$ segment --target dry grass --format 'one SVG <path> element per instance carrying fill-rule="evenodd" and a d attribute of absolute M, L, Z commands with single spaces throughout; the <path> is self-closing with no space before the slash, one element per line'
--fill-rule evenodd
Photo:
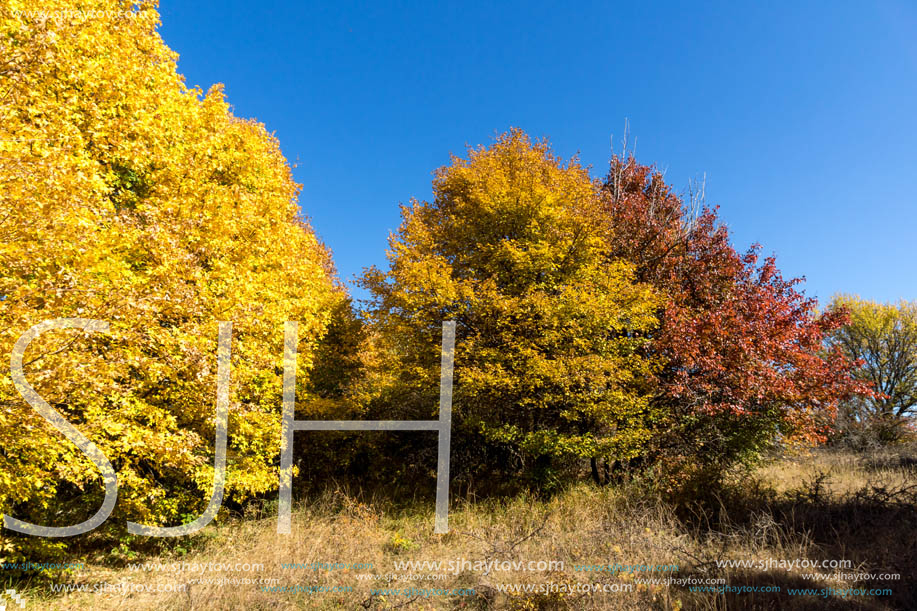
<path fill-rule="evenodd" d="M 754 478 L 738 481 L 711 504 L 682 508 L 640 496 L 636 488 L 573 487 L 547 502 L 521 496 L 504 501 L 456 502 L 450 517 L 450 534 L 433 535 L 432 502 L 401 510 L 382 500 L 364 503 L 338 490 L 300 507 L 293 520 L 293 535 L 277 535 L 274 508 L 208 528 L 187 554 L 138 559 L 142 562 L 230 563 L 247 562 L 264 564 L 260 573 L 210 572 L 203 577 L 272 578 L 280 585 L 352 585 L 352 592 L 315 594 L 264 592 L 256 585 L 190 585 L 186 593 L 113 594 L 95 593 L 49 594 L 47 584 L 32 586 L 29 608 L 66 609 L 414 609 L 840 609 L 916 609 L 914 534 L 917 530 L 917 470 L 908 457 L 889 454 L 866 458 L 826 451 L 784 458 L 760 470 Z M 693 592 L 680 585 L 635 586 L 633 591 L 601 594 L 528 594 L 511 596 L 497 591 L 498 584 L 585 583 L 634 584 L 634 575 L 576 572 L 572 565 L 579 564 L 678 564 L 678 573 L 645 574 L 649 577 L 723 577 L 730 586 L 781 586 L 783 594 L 759 593 L 725 594 Z M 404 560 L 563 560 L 566 568 L 549 572 L 490 572 L 466 570 L 443 580 L 390 584 L 357 580 L 355 573 L 396 574 L 393 562 Z M 797 559 L 850 559 L 853 572 L 899 572 L 902 580 L 850 583 L 802 579 L 811 570 L 717 568 L 716 560 Z M 199 576 L 180 572 L 132 572 L 101 559 L 69 577 L 72 583 L 111 583 L 180 584 Z M 787 588 L 892 587 L 892 597 L 789 597 Z M 475 588 L 476 596 L 389 597 L 371 596 L 370 588 L 388 587 Z M 286 562 L 372 562 L 372 570 L 334 571 L 280 568 Z"/>

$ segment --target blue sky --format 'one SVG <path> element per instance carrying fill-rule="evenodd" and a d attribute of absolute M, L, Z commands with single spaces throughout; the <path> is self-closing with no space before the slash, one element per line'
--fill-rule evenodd
<path fill-rule="evenodd" d="M 691 7 L 681 2 L 532 2 L 390 3 L 161 0 L 163 39 L 180 55 L 179 68 L 192 86 L 223 82 L 237 116 L 257 118 L 276 134 L 302 188 L 301 205 L 322 239 L 331 247 L 340 274 L 346 281 L 370 264 L 384 265 L 388 233 L 399 225 L 398 203 L 430 197 L 431 172 L 470 145 L 485 143 L 512 125 L 551 139 L 557 154 L 577 155 L 600 176 L 606 172 L 612 134 L 618 145 L 627 118 L 640 162 L 657 164 L 679 190 L 706 173 L 707 201 L 717 206 L 739 249 L 759 241 L 787 276 L 807 276 L 806 292 L 824 301 L 840 291 L 880 300 L 917 299 L 914 240 L 917 211 L 917 5 L 901 0 L 877 2 L 704 2 Z"/>

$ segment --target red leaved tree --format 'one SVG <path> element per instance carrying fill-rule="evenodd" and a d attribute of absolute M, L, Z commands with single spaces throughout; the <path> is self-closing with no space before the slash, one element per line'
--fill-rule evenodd
<path fill-rule="evenodd" d="M 868 392 L 850 376 L 852 363 L 839 353 L 824 350 L 824 335 L 845 323 L 844 312 L 816 313 L 816 302 L 794 288 L 800 280 L 784 280 L 771 257 L 760 259 L 757 244 L 742 256 L 731 246 L 727 229 L 718 222 L 715 210 L 700 206 L 697 197 L 687 203 L 672 191 L 656 168 L 640 165 L 630 156 L 612 157 L 610 171 L 602 187 L 612 257 L 629 259 L 637 265 L 637 280 L 653 284 L 667 296 L 659 314 L 660 324 L 647 348 L 660 360 L 652 406 L 657 430 L 650 458 L 683 474 L 686 468 L 700 474 L 718 476 L 728 464 L 756 455 L 775 441 L 822 441 L 830 429 L 839 402 L 856 393 Z"/>

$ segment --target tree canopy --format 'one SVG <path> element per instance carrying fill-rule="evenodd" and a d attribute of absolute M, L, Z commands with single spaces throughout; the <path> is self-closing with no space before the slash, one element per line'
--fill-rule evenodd
<path fill-rule="evenodd" d="M 433 202 L 415 202 L 402 209 L 403 223 L 391 240 L 389 271 L 368 270 L 363 283 L 374 295 L 369 319 L 396 350 L 400 387 L 392 402 L 419 416 L 431 416 L 438 379 L 436 364 L 441 320 L 457 320 L 455 424 L 460 434 L 478 437 L 522 462 L 559 457 L 632 457 L 647 440 L 647 401 L 644 387 L 655 361 L 640 352 L 647 331 L 654 325 L 658 297 L 649 285 L 636 282 L 632 265 L 623 260 L 607 265 L 607 245 L 600 234 L 600 202 L 593 182 L 576 160 L 564 162 L 552 154 L 546 142 L 534 142 L 516 129 L 498 138 L 492 146 L 470 150 L 467 159 L 453 157 L 452 164 L 436 171 Z"/>
<path fill-rule="evenodd" d="M 227 495 L 237 500 L 277 488 L 283 321 L 299 320 L 301 377 L 306 379 L 315 343 L 328 323 L 332 303 L 341 299 L 328 252 L 298 211 L 298 190 L 276 140 L 260 124 L 234 117 L 218 85 L 206 93 L 186 87 L 176 68 L 176 55 L 159 39 L 156 4 L 98 0 L 81 4 L 85 13 L 70 11 L 73 2 L 50 0 L 38 11 L 2 9 L 0 22 L 0 236 L 0 353 L 8 355 L 17 337 L 38 322 L 67 316 L 109 321 L 110 333 L 50 332 L 35 341 L 26 354 L 26 376 L 42 397 L 93 441 L 113 461 L 121 484 L 114 523 L 123 529 L 125 519 L 152 524 L 178 524 L 205 506 L 212 487 L 217 322 L 233 321 Z M 94 466 L 20 398 L 7 370 L 0 372 L 0 511 L 38 524 L 67 525 L 96 510 L 103 492 Z M 3 556 L 15 546 L 5 538 Z"/>
<path fill-rule="evenodd" d="M 774 257 L 760 258 L 757 244 L 742 255 L 731 245 L 727 228 L 718 220 L 717 213 L 699 201 L 684 202 L 653 167 L 640 164 L 630 155 L 614 156 L 602 188 L 607 233 L 613 260 L 624 259 L 633 263 L 637 280 L 651 284 L 664 298 L 658 314 L 659 324 L 651 333 L 651 353 L 663 363 L 655 379 L 652 402 L 665 416 L 654 436 L 656 453 L 682 463 L 720 471 L 721 466 L 755 453 L 777 439 L 811 442 L 826 440 L 840 402 L 865 389 L 850 376 L 851 361 L 837 350 L 823 351 L 825 335 L 845 323 L 843 311 L 816 312 L 817 302 L 795 289 L 800 280 L 782 278 Z"/>
<path fill-rule="evenodd" d="M 824 351 L 824 336 L 844 323 L 844 312 L 815 313 L 816 304 L 781 276 L 773 257 L 760 260 L 757 247 L 738 254 L 713 209 L 687 206 L 654 168 L 637 163 L 633 156 L 614 156 L 606 180 L 593 180 L 575 159 L 566 163 L 552 154 L 547 144 L 514 129 L 435 172 L 433 202 L 417 202 L 402 208 L 403 223 L 391 240 L 388 271 L 369 269 L 363 283 L 371 291 L 370 320 L 396 357 L 386 366 L 397 372 L 387 404 L 405 406 L 418 417 L 429 417 L 434 407 L 436 342 L 440 320 L 458 320 L 455 412 L 460 424 L 458 439 L 480 439 L 480 453 L 524 471 L 554 458 L 591 458 L 593 477 L 601 480 L 596 461 L 603 461 L 605 474 L 628 465 L 667 464 L 679 473 L 694 469 L 718 474 L 731 463 L 753 456 L 777 440 L 820 441 L 829 433 L 839 402 L 864 389 L 850 374 L 851 361 L 837 350 Z"/>

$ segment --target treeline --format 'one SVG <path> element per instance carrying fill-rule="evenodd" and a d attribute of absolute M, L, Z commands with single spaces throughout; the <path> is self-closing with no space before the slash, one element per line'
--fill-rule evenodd
<path fill-rule="evenodd" d="M 367 353 L 375 356 L 365 370 L 375 386 L 363 408 L 366 418 L 428 418 L 435 415 L 440 321 L 457 321 L 454 427 L 454 482 L 482 490 L 502 481 L 522 479 L 541 489 L 584 474 L 603 485 L 626 473 L 647 472 L 666 490 L 710 486 L 733 464 L 752 459 L 776 444 L 826 441 L 839 406 L 869 390 L 853 373 L 854 361 L 824 341 L 847 320 L 843 307 L 816 313 L 816 304 L 780 274 L 773 258 L 759 258 L 757 247 L 738 253 L 713 209 L 686 205 L 654 168 L 639 164 L 631 155 L 613 156 L 607 176 L 595 180 L 576 160 L 562 161 L 548 147 L 515 129 L 436 172 L 433 202 L 413 202 L 402 210 L 403 223 L 390 240 L 388 269 L 368 269 L 361 282 L 373 297 L 364 309 Z M 372 461 L 375 465 L 386 456 L 417 457 L 413 482 L 423 474 L 422 441 L 404 439 Z"/>
<path fill-rule="evenodd" d="M 644 473 L 665 490 L 713 484 L 727 468 L 778 444 L 827 440 L 839 407 L 877 398 L 874 381 L 855 368 L 862 356 L 840 332 L 849 315 L 843 306 L 821 312 L 756 249 L 737 253 L 715 210 L 686 204 L 657 171 L 627 155 L 614 156 L 603 179 L 515 129 L 436 171 L 433 200 L 402 207 L 402 225 L 392 237 L 386 269 L 369 268 L 360 280 L 372 299 L 354 305 L 336 277 L 330 255 L 298 212 L 297 187 L 275 139 L 259 124 L 233 117 L 220 89 L 188 89 L 176 69 L 176 57 L 158 37 L 156 3 L 142 2 L 128 19 L 41 18 L 25 13 L 0 12 L 0 147 L 0 353 L 10 355 L 16 340 L 34 324 L 60 317 L 108 321 L 108 333 L 52 332 L 37 338 L 24 356 L 26 378 L 40 396 L 90 439 L 114 464 L 120 485 L 117 509 L 100 534 L 121 537 L 127 520 L 163 526 L 188 522 L 206 506 L 212 487 L 217 322 L 233 321 L 226 506 L 276 494 L 279 476 L 283 322 L 299 321 L 297 417 L 315 419 L 435 419 L 442 321 L 457 322 L 452 469 L 454 490 L 491 491 L 523 485 L 546 491 L 583 476 L 605 485 L 627 473 Z M 8 370 L 0 373 L 0 511 L 37 524 L 67 526 L 93 514 L 105 496 L 96 467 L 22 399 Z M 421 486 L 432 481 L 436 447 L 425 434 L 299 433 L 296 470 L 312 482 L 340 476 L 367 485 Z M 4 530 L 0 561 L 30 560 L 61 548 L 61 541 L 12 537 Z M 95 0 L 82 9 L 120 11 L 118 0 Z M 72 1 L 48 0 L 45 9 L 66 15 Z"/>

